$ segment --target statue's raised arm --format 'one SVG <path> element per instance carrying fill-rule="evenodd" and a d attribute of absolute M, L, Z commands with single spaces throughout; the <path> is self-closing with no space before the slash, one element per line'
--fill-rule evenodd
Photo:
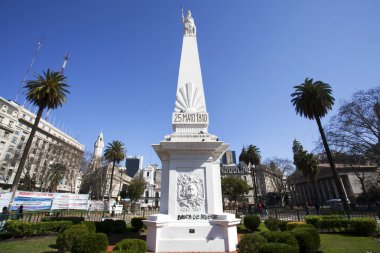
<path fill-rule="evenodd" d="M 187 36 L 196 36 L 196 27 L 194 21 L 194 19 L 192 18 L 190 10 L 188 10 L 187 13 L 186 18 L 183 18 L 184 28 L 184 35 Z"/>

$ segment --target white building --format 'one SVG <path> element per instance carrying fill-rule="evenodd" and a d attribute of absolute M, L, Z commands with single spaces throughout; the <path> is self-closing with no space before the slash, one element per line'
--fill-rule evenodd
<path fill-rule="evenodd" d="M 45 190 L 49 188 L 50 165 L 54 163 L 60 163 L 66 166 L 67 170 L 63 178 L 60 182 L 56 190 L 60 192 L 69 192 L 78 193 L 81 180 L 80 167 L 83 158 L 84 150 L 84 145 L 49 122 L 41 118 L 38 129 L 34 137 L 30 152 L 25 165 L 21 178 L 27 173 L 36 181 L 36 186 L 37 190 Z M 12 101 L 0 97 L 0 187 L 4 189 L 10 188 L 13 182 L 23 150 L 31 131 L 36 115 L 22 106 Z"/>
<path fill-rule="evenodd" d="M 156 208 L 160 206 L 160 202 L 159 202 L 161 194 L 161 171 L 156 163 L 152 165 L 149 165 L 144 168 L 141 172 L 143 177 L 146 181 L 147 183 L 146 188 L 144 192 L 143 199 L 143 201 L 140 201 L 144 204 L 141 206 L 151 207 Z"/>

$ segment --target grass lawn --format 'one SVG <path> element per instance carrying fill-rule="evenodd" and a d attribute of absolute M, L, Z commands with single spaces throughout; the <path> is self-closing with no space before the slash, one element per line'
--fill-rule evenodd
<path fill-rule="evenodd" d="M 346 235 L 338 234 L 320 234 L 321 240 L 321 245 L 320 250 L 324 253 L 365 253 L 369 252 L 376 253 L 380 253 L 380 243 L 374 239 L 369 237 L 358 237 Z"/>
<path fill-rule="evenodd" d="M 31 238 L 14 240 L 10 241 L 6 241 L 0 242 L 0 253 L 20 253 L 24 252 L 29 253 L 43 253 L 58 252 L 58 250 L 54 248 L 56 240 L 56 236 L 49 236 L 51 237 L 47 237 Z"/>

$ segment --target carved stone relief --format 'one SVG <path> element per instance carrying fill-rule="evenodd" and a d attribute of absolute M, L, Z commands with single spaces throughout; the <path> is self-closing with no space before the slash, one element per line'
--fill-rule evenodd
<path fill-rule="evenodd" d="M 194 171 L 190 171 L 178 172 L 177 179 L 177 210 L 182 213 L 186 213 L 205 212 L 205 189 L 203 169 L 198 169 Z"/>

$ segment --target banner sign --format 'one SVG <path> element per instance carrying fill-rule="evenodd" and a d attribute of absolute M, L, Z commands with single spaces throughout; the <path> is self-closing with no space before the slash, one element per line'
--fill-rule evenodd
<path fill-rule="evenodd" d="M 88 210 L 93 211 L 104 211 L 105 209 L 105 203 L 102 201 L 93 200 L 89 200 L 88 203 Z"/>
<path fill-rule="evenodd" d="M 54 193 L 42 192 L 33 192 L 21 191 L 17 191 L 12 205 L 10 210 L 16 210 L 20 207 L 19 206 L 23 205 L 23 210 L 26 211 L 47 210 L 51 209 L 52 198 L 53 200 Z"/>
<path fill-rule="evenodd" d="M 8 192 L 4 193 L 0 193 L 0 209 L 1 211 L 3 207 L 8 207 L 9 203 L 11 199 L 12 194 L 11 192 Z"/>
<path fill-rule="evenodd" d="M 89 195 L 87 194 L 81 194 L 61 193 L 55 193 L 54 196 L 53 203 L 51 207 L 52 210 L 65 209 L 86 210 L 87 210 L 88 204 L 88 199 Z"/>

